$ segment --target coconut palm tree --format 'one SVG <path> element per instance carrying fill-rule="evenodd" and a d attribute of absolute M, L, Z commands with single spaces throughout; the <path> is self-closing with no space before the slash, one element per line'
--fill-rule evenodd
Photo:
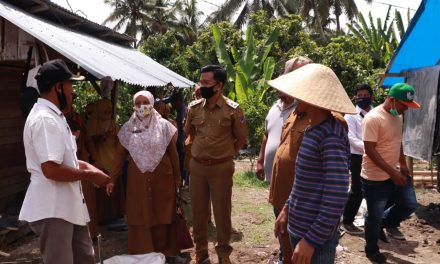
<path fill-rule="evenodd" d="M 246 23 L 250 13 L 262 10 L 266 11 L 271 17 L 276 14 L 281 15 L 286 15 L 290 13 L 294 13 L 297 11 L 291 0 L 226 0 L 219 8 L 208 17 L 207 22 L 214 23 L 222 21 L 230 20 L 236 15 L 238 15 L 234 22 L 234 26 L 240 27 Z"/>
<path fill-rule="evenodd" d="M 356 5 L 355 0 L 330 0 L 332 8 L 336 18 L 336 26 L 337 32 L 341 31 L 340 21 L 340 17 L 343 13 L 344 14 L 346 15 L 349 21 L 353 21 L 353 19 L 357 17 L 358 10 Z M 373 0 L 364 0 L 371 5 L 372 1 Z"/>
<path fill-rule="evenodd" d="M 102 24 L 107 24 L 111 22 L 117 22 L 113 28 L 116 31 L 122 30 L 127 34 L 136 38 L 138 34 L 142 34 L 142 38 L 155 33 L 165 33 L 170 25 L 173 25 L 177 23 L 176 11 L 177 11 L 176 5 L 169 0 L 104 0 L 105 3 L 113 7 L 113 11 L 105 20 Z"/>
<path fill-rule="evenodd" d="M 201 25 L 200 18 L 203 17 L 204 13 L 197 9 L 197 0 L 183 0 L 181 1 L 176 1 L 177 15 L 177 22 L 174 26 L 180 34 L 181 39 L 187 44 L 193 43 L 197 38 Z"/>

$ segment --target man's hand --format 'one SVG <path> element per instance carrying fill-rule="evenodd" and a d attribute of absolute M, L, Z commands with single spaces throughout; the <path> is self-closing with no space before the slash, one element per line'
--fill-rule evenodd
<path fill-rule="evenodd" d="M 106 186 L 106 192 L 109 197 L 111 194 L 112 194 L 114 186 L 114 184 L 111 180 Z"/>
<path fill-rule="evenodd" d="M 311 261 L 314 251 L 314 247 L 309 244 L 303 237 L 297 244 L 294 250 L 292 257 L 292 263 L 295 264 L 309 264 Z"/>
<path fill-rule="evenodd" d="M 405 164 L 404 166 L 400 165 L 400 172 L 402 175 L 411 177 L 409 170 L 409 169 Z"/>
<path fill-rule="evenodd" d="M 274 233 L 277 238 L 282 234 L 283 234 L 287 233 L 288 215 L 288 213 L 287 208 L 284 207 L 281 211 L 276 220 L 275 224 Z"/>
<path fill-rule="evenodd" d="M 259 180 L 264 180 L 265 175 L 264 174 L 264 162 L 260 160 L 257 160 L 256 169 L 256 175 Z"/>
<path fill-rule="evenodd" d="M 400 171 L 394 170 L 392 174 L 390 174 L 390 177 L 394 184 L 399 186 L 403 186 L 407 184 L 407 176 L 401 173 Z"/>
<path fill-rule="evenodd" d="M 87 174 L 89 177 L 90 181 L 97 185 L 101 187 L 106 186 L 110 180 L 110 177 L 102 171 L 99 169 L 88 163 L 87 163 L 82 166 L 86 165 L 86 167 L 84 170 Z"/>

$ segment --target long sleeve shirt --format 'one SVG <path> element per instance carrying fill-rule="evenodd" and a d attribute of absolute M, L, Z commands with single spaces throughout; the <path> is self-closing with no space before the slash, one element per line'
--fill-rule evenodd
<path fill-rule="evenodd" d="M 368 112 L 362 109 L 358 106 L 356 106 L 356 110 L 357 114 L 355 115 L 345 115 L 344 117 L 348 125 L 348 137 L 350 145 L 350 150 L 351 154 L 363 155 L 364 153 L 364 144 L 362 138 L 362 121 Z"/>
<path fill-rule="evenodd" d="M 350 155 L 349 150 L 349 145 L 346 132 L 342 125 L 333 118 L 330 118 L 322 123 L 306 131 L 297 157 L 295 181 L 289 198 L 286 203 L 289 212 L 288 229 L 289 234 L 296 238 L 303 238 L 310 244 L 316 248 L 318 248 L 331 238 L 337 228 L 341 216 L 343 212 L 347 197 L 349 182 L 348 160 Z"/>

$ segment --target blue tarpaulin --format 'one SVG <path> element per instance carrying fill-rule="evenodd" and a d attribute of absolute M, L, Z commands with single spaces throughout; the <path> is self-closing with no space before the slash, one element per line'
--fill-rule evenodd
<path fill-rule="evenodd" d="M 398 47 L 392 57 L 387 68 L 386 74 L 398 74 L 410 70 L 437 65 L 440 59 L 440 34 L 438 30 L 440 29 L 440 0 L 423 0 L 420 5 Z M 404 77 L 385 77 L 383 85 L 384 87 L 388 87 L 398 82 L 404 82 Z"/>

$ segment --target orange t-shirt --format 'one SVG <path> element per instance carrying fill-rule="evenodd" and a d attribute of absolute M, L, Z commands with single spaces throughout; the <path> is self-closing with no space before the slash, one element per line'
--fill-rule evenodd
<path fill-rule="evenodd" d="M 362 123 L 362 137 L 363 141 L 376 142 L 376 150 L 386 163 L 397 168 L 399 162 L 401 142 L 402 142 L 402 131 L 403 123 L 402 116 L 395 117 L 385 110 L 382 104 L 369 112 L 365 117 Z M 385 171 L 380 168 L 364 153 L 363 158 L 361 175 L 364 179 L 372 181 L 384 181 L 390 178 L 390 177 Z"/>

